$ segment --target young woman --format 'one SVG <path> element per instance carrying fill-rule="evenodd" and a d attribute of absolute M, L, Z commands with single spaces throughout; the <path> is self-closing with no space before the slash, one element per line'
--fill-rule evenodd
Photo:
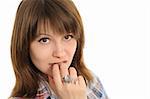
<path fill-rule="evenodd" d="M 107 99 L 106 93 L 105 93 L 102 85 L 99 79 L 92 73 L 86 67 L 83 60 L 84 33 L 82 21 L 78 11 L 74 4 L 71 0 L 22 0 L 18 8 L 16 15 L 12 37 L 11 48 L 11 56 L 13 67 L 15 73 L 16 79 L 16 83 L 12 92 L 10 98 L 19 99 L 25 98 L 46 99 Z"/>

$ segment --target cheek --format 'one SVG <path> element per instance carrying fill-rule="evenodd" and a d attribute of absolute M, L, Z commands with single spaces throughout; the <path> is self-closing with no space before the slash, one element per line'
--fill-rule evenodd
<path fill-rule="evenodd" d="M 36 68 L 40 70 L 42 72 L 46 74 L 47 74 L 48 70 L 49 67 L 48 67 L 46 63 L 48 62 L 48 54 L 46 52 L 35 50 L 37 51 L 31 51 L 30 54 L 31 59 L 33 64 L 34 64 Z M 45 55 L 45 53 L 46 53 L 46 54 Z"/>
<path fill-rule="evenodd" d="M 39 52 L 33 52 L 33 50 L 30 54 L 31 60 L 35 62 L 39 62 L 43 60 L 44 60 L 45 56 L 44 58 L 45 55 L 44 55 Z"/>
<path fill-rule="evenodd" d="M 71 58 L 73 58 L 74 55 L 77 47 L 77 42 L 75 41 L 76 42 L 72 42 L 72 45 L 71 43 L 68 49 L 68 53 L 69 52 Z"/>
<path fill-rule="evenodd" d="M 51 52 L 47 49 L 49 49 L 48 46 L 43 46 L 41 45 L 37 42 L 33 42 L 32 44 L 31 42 L 30 49 L 30 55 L 33 59 L 38 60 L 43 60 L 43 59 L 48 57 L 48 53 Z"/>
<path fill-rule="evenodd" d="M 41 49 L 37 47 L 35 48 L 36 47 L 31 47 L 30 52 L 30 56 L 33 63 L 36 67 L 39 67 L 45 65 L 46 62 L 48 58 L 48 54 L 49 55 L 47 50 L 45 49 Z"/>

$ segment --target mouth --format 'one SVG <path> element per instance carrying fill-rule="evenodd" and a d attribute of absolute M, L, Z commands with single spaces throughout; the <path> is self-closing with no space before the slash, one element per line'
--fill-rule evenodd
<path fill-rule="evenodd" d="M 65 61 L 55 62 L 49 63 L 50 66 L 53 66 L 54 64 L 58 64 L 59 66 L 63 64 L 67 63 L 67 60 L 63 60 Z"/>

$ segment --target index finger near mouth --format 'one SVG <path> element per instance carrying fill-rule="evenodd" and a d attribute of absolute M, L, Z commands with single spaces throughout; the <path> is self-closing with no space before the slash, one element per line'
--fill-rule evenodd
<path fill-rule="evenodd" d="M 61 78 L 62 78 L 67 75 L 69 75 L 68 71 L 68 67 L 66 66 L 60 65 L 60 72 Z"/>
<path fill-rule="evenodd" d="M 52 74 L 55 85 L 57 89 L 61 88 L 62 87 L 62 83 L 61 79 L 60 72 L 58 64 L 54 64 L 52 68 Z"/>

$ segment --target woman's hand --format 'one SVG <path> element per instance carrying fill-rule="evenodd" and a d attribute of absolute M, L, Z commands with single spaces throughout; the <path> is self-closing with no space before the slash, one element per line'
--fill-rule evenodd
<path fill-rule="evenodd" d="M 77 76 L 77 72 L 74 67 L 69 68 L 69 70 L 66 68 L 60 66 L 59 68 L 58 64 L 55 64 L 52 69 L 52 76 L 48 76 L 49 78 L 49 82 L 50 86 L 58 97 L 60 99 L 87 99 L 86 92 L 86 86 L 84 78 L 81 76 Z M 62 78 L 67 75 L 71 75 L 70 76 L 73 80 L 73 81 L 69 83 L 65 83 L 62 79 Z"/>

